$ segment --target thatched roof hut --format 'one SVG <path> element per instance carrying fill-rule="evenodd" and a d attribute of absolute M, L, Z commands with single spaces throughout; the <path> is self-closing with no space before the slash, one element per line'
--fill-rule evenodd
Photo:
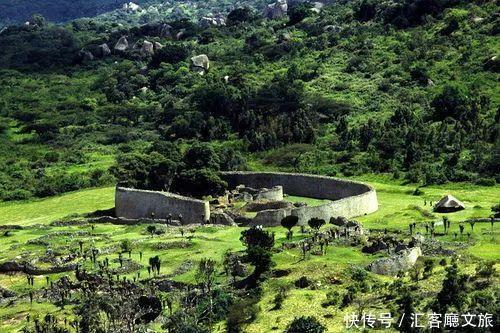
<path fill-rule="evenodd" d="M 465 205 L 462 202 L 451 195 L 447 195 L 444 197 L 436 203 L 434 207 L 434 211 L 437 212 L 444 213 L 453 212 L 465 209 Z"/>

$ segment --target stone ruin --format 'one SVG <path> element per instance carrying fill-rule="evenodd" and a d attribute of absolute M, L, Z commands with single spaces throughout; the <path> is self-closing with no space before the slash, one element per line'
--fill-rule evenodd
<path fill-rule="evenodd" d="M 118 219 L 129 220 L 141 220 L 145 219 L 168 223 L 188 224 L 211 223 L 215 224 L 251 226 L 255 225 L 270 226 L 279 226 L 285 216 L 294 215 L 299 217 L 299 225 L 306 225 L 311 218 L 319 218 L 329 221 L 333 217 L 338 217 L 342 216 L 348 218 L 372 213 L 378 209 L 378 204 L 375 190 L 369 186 L 361 183 L 324 176 L 301 174 L 265 172 L 222 172 L 221 176 L 233 190 L 227 191 L 224 195 L 209 201 L 180 196 L 172 193 L 149 191 L 117 187 L 115 197 L 115 212 Z M 315 206 L 285 201 L 285 193 L 296 196 L 324 199 L 325 203 Z"/>

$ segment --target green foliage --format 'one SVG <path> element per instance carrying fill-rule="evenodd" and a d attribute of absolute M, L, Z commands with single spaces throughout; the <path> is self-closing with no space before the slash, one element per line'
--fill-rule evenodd
<path fill-rule="evenodd" d="M 150 65 L 155 68 L 159 67 L 163 63 L 175 64 L 180 62 L 186 59 L 189 54 L 189 50 L 185 46 L 181 44 L 177 44 L 169 43 L 159 50 L 155 52 L 151 61 Z"/>
<path fill-rule="evenodd" d="M 451 306 L 459 311 L 465 307 L 468 299 L 466 285 L 466 276 L 459 273 L 457 262 L 455 262 L 446 268 L 446 274 L 441 291 L 438 293 L 436 301 L 433 308 L 440 313 L 445 313 Z"/>
<path fill-rule="evenodd" d="M 250 8 L 248 7 L 241 7 L 233 9 L 231 12 L 230 11 L 227 17 L 227 21 L 228 25 L 233 25 L 238 24 L 243 22 L 247 22 L 251 21 L 254 17 Z"/>
<path fill-rule="evenodd" d="M 326 221 L 322 219 L 318 218 L 311 218 L 308 222 L 308 224 L 312 229 L 319 230 L 322 226 L 326 224 Z"/>
<path fill-rule="evenodd" d="M 305 332 L 318 333 L 322 333 L 326 331 L 326 329 L 316 318 L 312 317 L 298 317 L 293 320 L 286 331 L 288 333 L 301 333 Z"/>

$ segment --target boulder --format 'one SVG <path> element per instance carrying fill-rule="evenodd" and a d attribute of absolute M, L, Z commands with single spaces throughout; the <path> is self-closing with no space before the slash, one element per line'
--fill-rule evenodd
<path fill-rule="evenodd" d="M 396 276 L 398 273 L 406 271 L 412 268 L 415 264 L 417 260 L 422 254 L 420 247 L 414 247 L 414 248 L 402 251 L 398 254 L 389 258 L 384 258 L 376 260 L 368 265 L 368 269 L 372 272 L 377 274 L 389 276 Z"/>
<path fill-rule="evenodd" d="M 221 210 L 218 210 L 210 213 L 210 223 L 212 224 L 230 226 L 236 226 L 236 224 L 233 218 L 232 218 L 227 214 Z"/>
<path fill-rule="evenodd" d="M 251 218 L 240 215 L 239 215 L 234 218 L 235 223 L 240 226 L 246 226 L 253 222 Z"/>
<path fill-rule="evenodd" d="M 343 30 L 342 29 L 340 26 L 332 25 L 328 25 L 324 27 L 323 26 L 323 31 L 326 32 L 339 33 Z"/>
<path fill-rule="evenodd" d="M 142 10 L 140 6 L 132 2 L 127 3 L 123 4 L 122 8 L 124 11 L 131 12 L 137 12 Z"/>
<path fill-rule="evenodd" d="M 159 50 L 163 48 L 163 45 L 162 44 L 158 42 L 154 42 L 154 49 L 155 51 Z"/>
<path fill-rule="evenodd" d="M 192 57 L 191 60 L 192 64 L 195 70 L 201 74 L 203 74 L 207 71 L 208 71 L 210 64 L 208 56 L 204 54 L 203 54 Z"/>
<path fill-rule="evenodd" d="M 419 233 L 417 233 L 417 234 L 413 236 L 409 243 L 409 246 L 412 247 L 419 246 L 425 242 L 425 237 Z"/>
<path fill-rule="evenodd" d="M 211 17 L 203 17 L 199 20 L 199 24 L 201 28 L 206 29 L 212 26 L 216 26 L 218 25 L 216 19 Z"/>
<path fill-rule="evenodd" d="M 105 43 L 98 46 L 95 52 L 96 54 L 96 56 L 103 58 L 110 55 L 111 53 L 109 46 Z"/>
<path fill-rule="evenodd" d="M 373 254 L 380 251 L 384 251 L 388 249 L 388 245 L 383 241 L 374 241 L 371 245 L 365 246 L 362 248 L 362 252 L 364 253 Z"/>
<path fill-rule="evenodd" d="M 89 51 L 82 51 L 82 58 L 84 62 L 93 61 L 95 58 L 93 54 Z"/>
<path fill-rule="evenodd" d="M 179 17 L 183 17 L 186 16 L 185 13 L 183 9 L 179 7 L 175 7 L 172 11 L 173 16 Z"/>
<path fill-rule="evenodd" d="M 142 45 L 141 50 L 140 49 L 141 56 L 146 57 L 152 56 L 154 53 L 154 44 L 146 40 L 145 40 Z"/>
<path fill-rule="evenodd" d="M 253 200 L 253 196 L 251 194 L 246 192 L 241 192 L 243 193 L 240 193 L 235 196 L 235 200 L 237 201 L 252 202 Z"/>
<path fill-rule="evenodd" d="M 274 3 L 267 5 L 267 6 L 264 11 L 264 15 L 269 19 L 276 19 L 286 15 L 288 9 L 288 5 L 286 0 L 279 0 Z"/>
<path fill-rule="evenodd" d="M 122 36 L 115 45 L 114 48 L 115 52 L 116 51 L 122 52 L 127 50 L 129 46 L 129 45 L 128 41 L 125 36 Z"/>

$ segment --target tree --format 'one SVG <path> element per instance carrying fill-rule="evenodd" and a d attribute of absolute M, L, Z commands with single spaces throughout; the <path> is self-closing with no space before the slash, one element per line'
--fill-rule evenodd
<path fill-rule="evenodd" d="M 469 103 L 470 105 L 469 97 L 464 87 L 458 84 L 448 84 L 442 88 L 442 90 L 436 96 L 430 105 L 434 108 L 433 118 L 434 120 L 441 121 L 449 117 L 459 120 L 466 118 L 469 113 Z"/>
<path fill-rule="evenodd" d="M 424 264 L 424 270 L 423 272 L 424 278 L 428 278 L 431 275 L 435 265 L 435 263 L 433 259 L 429 258 L 430 259 L 425 259 Z"/>
<path fill-rule="evenodd" d="M 312 11 L 311 10 L 312 5 L 309 3 L 306 2 L 302 3 L 298 3 L 293 5 L 289 8 L 287 13 L 289 17 L 289 25 L 293 25 L 298 23 L 302 21 L 306 18 L 311 15 Z"/>
<path fill-rule="evenodd" d="M 495 266 L 495 262 L 493 261 L 485 261 L 487 262 L 482 262 L 476 266 L 476 276 L 483 278 L 487 278 L 488 283 L 493 275 L 494 276 L 496 271 Z"/>
<path fill-rule="evenodd" d="M 456 262 L 446 268 L 447 273 L 443 283 L 441 291 L 438 293 L 436 301 L 433 307 L 437 312 L 444 313 L 452 306 L 459 311 L 463 309 L 467 300 L 466 277 L 460 274 Z"/>
<path fill-rule="evenodd" d="M 325 220 L 318 218 L 312 218 L 308 221 L 308 225 L 313 229 L 317 231 L 324 225 L 326 224 Z"/>
<path fill-rule="evenodd" d="M 500 204 L 497 204 L 493 206 L 492 205 L 491 209 L 494 218 L 499 218 L 500 216 Z"/>
<path fill-rule="evenodd" d="M 197 142 L 188 148 L 185 154 L 183 161 L 187 169 L 206 169 L 219 170 L 220 166 L 220 160 L 212 145 L 208 143 L 203 143 Z"/>
<path fill-rule="evenodd" d="M 204 258 L 200 260 L 195 276 L 197 283 L 201 284 L 204 292 L 206 288 L 209 294 L 211 292 L 211 288 L 214 282 L 216 273 L 216 262 L 213 260 L 208 258 Z"/>
<path fill-rule="evenodd" d="M 322 333 L 326 331 L 326 328 L 314 317 L 310 316 L 306 317 L 307 316 L 302 316 L 294 319 L 290 324 L 285 332 L 288 333 Z"/>
<path fill-rule="evenodd" d="M 212 170 L 206 169 L 192 169 L 190 170 L 180 172 L 173 182 L 173 189 L 181 194 L 200 198 L 207 195 L 217 196 L 222 195 L 227 187 L 227 183 L 220 178 L 219 174 Z"/>
<path fill-rule="evenodd" d="M 256 283 L 262 275 L 270 269 L 272 265 L 272 254 L 271 249 L 273 248 L 275 239 L 274 234 L 264 230 L 260 227 L 252 227 L 252 228 L 242 231 L 240 241 L 247 247 L 246 251 L 248 260 L 255 268 L 251 280 L 252 284 Z"/>
<path fill-rule="evenodd" d="M 400 298 L 396 302 L 398 306 L 398 312 L 402 317 L 398 319 L 399 327 L 399 332 L 410 333 L 417 332 L 418 329 L 414 328 L 411 316 L 416 313 L 415 304 L 416 297 L 406 288 L 405 288 Z"/>
<path fill-rule="evenodd" d="M 233 10 L 227 15 L 227 24 L 230 25 L 235 25 L 244 22 L 248 22 L 252 20 L 253 16 L 250 8 L 248 7 L 241 7 Z"/>
<path fill-rule="evenodd" d="M 125 239 L 121 241 L 120 245 L 122 253 L 130 253 L 132 250 L 132 246 L 133 248 L 132 241 L 131 243 L 130 239 Z"/>
<path fill-rule="evenodd" d="M 274 234 L 264 230 L 260 227 L 255 226 L 255 227 L 250 228 L 241 232 L 240 240 L 247 248 L 254 247 L 260 247 L 269 250 L 274 246 L 275 239 Z"/>
<path fill-rule="evenodd" d="M 148 233 L 152 234 L 151 235 L 151 236 L 155 236 L 154 235 L 156 231 L 156 226 L 152 225 L 149 225 L 147 228 Z"/>
<path fill-rule="evenodd" d="M 182 61 L 186 59 L 189 54 L 189 51 L 184 44 L 176 43 L 171 43 L 166 45 L 162 48 L 160 50 L 156 50 L 154 54 L 150 63 L 151 66 L 157 68 L 159 67 L 161 63 L 166 63 L 175 64 Z"/>
<path fill-rule="evenodd" d="M 160 274 L 161 264 L 161 260 L 158 255 L 154 257 L 150 257 L 149 260 L 149 264 L 152 270 L 158 274 Z"/>
<path fill-rule="evenodd" d="M 291 215 L 284 217 L 281 221 L 281 225 L 288 230 L 287 237 L 287 239 L 291 239 L 293 235 L 292 228 L 297 225 L 299 219 L 298 216 Z"/>

